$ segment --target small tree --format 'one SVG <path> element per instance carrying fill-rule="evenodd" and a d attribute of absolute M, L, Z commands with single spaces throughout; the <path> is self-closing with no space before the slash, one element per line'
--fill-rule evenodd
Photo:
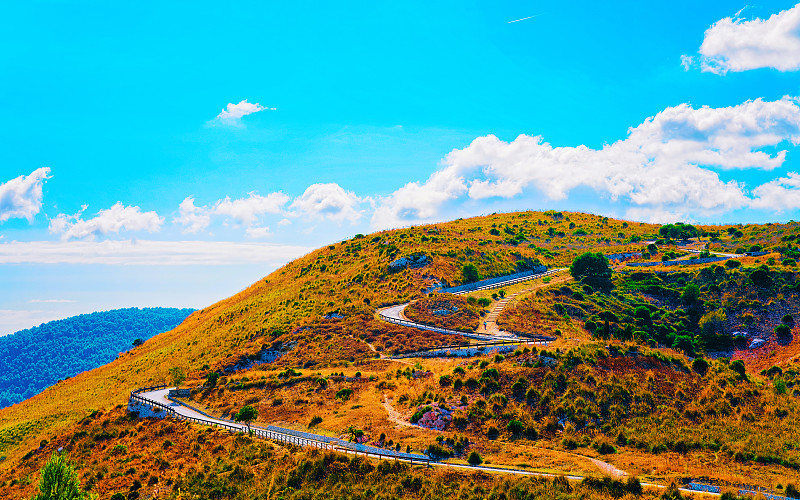
<path fill-rule="evenodd" d="M 234 420 L 238 422 L 244 422 L 247 426 L 249 433 L 250 431 L 250 424 L 258 418 L 258 409 L 250 405 L 246 405 L 239 410 L 234 416 Z"/>
<path fill-rule="evenodd" d="M 588 252 L 576 257 L 570 267 L 570 274 L 577 280 L 582 280 L 588 283 L 602 286 L 610 284 L 610 280 L 612 273 L 608 259 L 600 252 L 595 253 Z"/>
<path fill-rule="evenodd" d="M 174 385 L 178 388 L 182 382 L 184 382 L 186 378 L 185 372 L 179 367 L 174 367 L 169 369 L 169 374 L 172 381 Z"/>
<path fill-rule="evenodd" d="M 82 491 L 79 480 L 74 468 L 64 455 L 54 452 L 48 461 L 42 469 L 41 474 L 42 474 L 39 485 L 39 493 L 34 496 L 32 500 L 75 500 L 94 499 L 95 497 Z"/>

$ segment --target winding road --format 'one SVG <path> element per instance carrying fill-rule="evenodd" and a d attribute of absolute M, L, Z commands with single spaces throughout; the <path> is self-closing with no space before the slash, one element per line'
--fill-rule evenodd
<path fill-rule="evenodd" d="M 169 393 L 172 388 L 162 386 L 137 390 L 131 393 L 129 408 L 149 410 L 153 413 L 164 412 L 179 419 L 223 428 L 233 432 L 251 433 L 258 437 L 303 446 L 308 446 L 383 459 L 392 459 L 431 466 L 465 470 L 552 478 L 562 476 L 571 481 L 581 481 L 585 476 L 537 472 L 522 469 L 473 465 L 435 461 L 424 455 L 400 452 L 351 443 L 327 436 L 271 426 L 264 427 L 250 426 L 212 416 L 175 399 L 169 398 Z M 385 321 L 424 330 L 464 336 L 487 342 L 517 340 L 524 343 L 529 340 L 495 328 L 488 332 L 465 333 L 412 322 L 407 319 L 403 312 L 408 303 L 389 307 L 378 310 L 378 316 Z M 603 472 L 619 478 L 628 474 L 618 469 L 612 465 L 591 457 L 583 457 L 589 459 Z M 383 404 L 389 416 L 389 421 L 404 426 L 414 426 L 403 420 L 398 412 L 392 406 L 385 394 Z M 498 302 L 491 312 L 487 322 L 491 319 L 493 323 L 504 307 L 514 298 L 535 288 L 520 291 Z M 663 489 L 667 486 L 642 482 L 642 486 Z M 696 489 L 678 488 L 685 493 L 698 493 Z M 720 497 L 720 493 L 706 492 L 706 495 Z M 477 347 L 482 344 L 476 344 L 472 347 Z"/>

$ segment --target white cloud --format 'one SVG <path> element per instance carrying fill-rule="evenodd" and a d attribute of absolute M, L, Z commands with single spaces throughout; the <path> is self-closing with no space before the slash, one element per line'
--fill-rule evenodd
<path fill-rule="evenodd" d="M 96 217 L 86 220 L 82 220 L 82 214 L 86 207 L 85 205 L 80 212 L 72 215 L 60 214 L 50 222 L 50 232 L 61 235 L 64 240 L 75 238 L 93 238 L 99 235 L 105 235 L 111 233 L 118 233 L 122 230 L 155 232 L 159 231 L 164 219 L 154 211 L 144 212 L 137 206 L 125 206 L 118 202 L 108 209 L 100 210 Z"/>
<path fill-rule="evenodd" d="M 270 237 L 272 234 L 268 227 L 263 227 L 251 226 L 246 229 L 245 233 L 248 238 L 255 239 L 262 239 Z"/>
<path fill-rule="evenodd" d="M 688 71 L 692 66 L 694 63 L 694 57 L 692 56 L 686 55 L 682 55 L 680 56 L 681 62 L 681 66 L 683 67 L 684 71 Z"/>
<path fill-rule="evenodd" d="M 278 244 L 196 241 L 108 240 L 102 241 L 83 241 L 41 242 L 12 242 L 0 244 L 0 264 L 19 264 L 24 263 L 47 264 L 88 264 L 170 266 L 201 265 L 280 264 L 305 254 L 313 249 L 307 247 Z"/>
<path fill-rule="evenodd" d="M 800 4 L 763 20 L 758 18 L 748 21 L 742 20 L 737 16 L 724 18 L 712 25 L 705 33 L 704 40 L 700 48 L 702 71 L 724 74 L 729 71 L 738 72 L 760 68 L 772 68 L 782 71 L 795 71 L 800 69 Z"/>
<path fill-rule="evenodd" d="M 290 208 L 299 210 L 304 214 L 313 218 L 325 218 L 340 222 L 347 220 L 354 223 L 362 217 L 362 213 L 356 209 L 362 200 L 352 192 L 346 191 L 336 183 L 317 183 L 309 186 L 302 195 L 295 199 Z"/>
<path fill-rule="evenodd" d="M 278 223 L 279 226 L 284 226 L 291 225 L 292 223 L 289 219 L 285 218 L 281 220 Z"/>
<path fill-rule="evenodd" d="M 173 218 L 173 222 L 184 226 L 183 233 L 197 233 L 207 228 L 210 223 L 210 218 L 205 207 L 200 207 L 194 206 L 194 197 L 187 197 L 179 204 L 179 210 L 180 216 Z"/>
<path fill-rule="evenodd" d="M 42 192 L 43 182 L 49 178 L 50 168 L 44 167 L 37 169 L 27 176 L 22 175 L 0 185 L 0 223 L 13 218 L 25 218 L 31 223 L 35 215 L 40 212 L 43 196 Z"/>
<path fill-rule="evenodd" d="M 754 208 L 768 209 L 780 212 L 782 211 L 800 208 L 800 174 L 793 172 L 789 172 L 787 177 L 782 177 L 761 185 L 753 190 L 754 199 L 750 205 Z"/>
<path fill-rule="evenodd" d="M 249 226 L 254 224 L 259 216 L 266 214 L 279 214 L 290 198 L 286 195 L 280 192 L 274 192 L 264 196 L 251 192 L 247 198 L 232 200 L 228 197 L 221 200 L 217 201 L 212 210 L 214 214 L 226 215 L 231 217 L 240 223 Z"/>
<path fill-rule="evenodd" d="M 553 147 L 541 138 L 523 135 L 508 144 L 492 135 L 477 138 L 466 148 L 452 151 L 443 161 L 443 167 L 423 183 L 412 182 L 380 200 L 371 224 L 379 228 L 403 225 L 436 217 L 444 204 L 466 196 L 470 199 L 509 198 L 528 193 L 532 187 L 551 200 L 565 199 L 574 188 L 587 187 L 607 197 L 647 209 L 648 213 L 693 212 L 716 212 L 744 207 L 751 202 L 743 185 L 735 181 L 722 181 L 714 169 L 775 169 L 784 163 L 786 150 L 771 155 L 761 149 L 787 143 L 800 144 L 800 108 L 796 99 L 787 97 L 773 102 L 765 102 L 760 99 L 725 108 L 693 108 L 686 104 L 668 108 L 629 130 L 627 138 L 599 149 L 585 147 Z"/>
<path fill-rule="evenodd" d="M 243 100 L 237 104 L 229 103 L 226 108 L 221 111 L 212 122 L 233 126 L 241 126 L 241 118 L 245 116 L 265 110 L 274 110 L 277 108 L 266 108 L 257 103 L 250 103 L 246 100 Z"/>

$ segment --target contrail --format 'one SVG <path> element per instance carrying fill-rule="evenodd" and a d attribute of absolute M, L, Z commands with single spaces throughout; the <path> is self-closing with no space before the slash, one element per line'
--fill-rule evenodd
<path fill-rule="evenodd" d="M 508 22 L 508 24 L 514 23 L 530 19 L 531 19 L 539 16 L 543 14 L 537 14 L 535 15 L 526 17 Z"/>

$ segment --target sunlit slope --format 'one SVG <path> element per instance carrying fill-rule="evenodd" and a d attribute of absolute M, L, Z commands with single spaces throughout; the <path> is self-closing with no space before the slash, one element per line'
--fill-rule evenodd
<path fill-rule="evenodd" d="M 326 246 L 290 263 L 236 295 L 192 314 L 177 328 L 153 338 L 108 365 L 66 380 L 30 400 L 0 411 L 0 455 L 9 457 L 0 467 L 13 466 L 16 459 L 38 444 L 40 439 L 68 428 L 93 409 L 106 409 L 126 402 L 128 392 L 133 388 L 167 381 L 168 369 L 178 366 L 195 376 L 228 366 L 251 354 L 279 343 L 304 341 L 319 348 L 315 355 L 327 363 L 343 353 L 333 352 L 326 358 L 328 346 L 343 344 L 341 339 L 328 339 L 328 344 L 318 344 L 338 331 L 319 337 L 319 326 L 326 314 L 339 313 L 355 323 L 337 333 L 347 338 L 350 356 L 371 355 L 355 333 L 355 326 L 369 318 L 376 307 L 420 297 L 424 290 L 438 283 L 460 284 L 464 265 L 474 264 L 482 278 L 511 273 L 538 261 L 548 266 L 566 266 L 583 251 L 621 252 L 642 250 L 642 240 L 655 237 L 660 226 L 629 222 L 586 214 L 551 212 L 499 214 L 371 234 Z M 743 238 L 764 238 L 779 243 L 794 226 L 771 225 L 742 227 Z M 431 261 L 426 266 L 389 272 L 389 264 L 399 258 L 423 252 Z M 735 247 L 738 236 L 718 227 L 722 235 L 720 246 Z M 303 349 L 297 348 L 282 360 L 287 363 L 301 363 Z M 370 324 L 370 328 L 388 330 L 390 326 Z"/>

